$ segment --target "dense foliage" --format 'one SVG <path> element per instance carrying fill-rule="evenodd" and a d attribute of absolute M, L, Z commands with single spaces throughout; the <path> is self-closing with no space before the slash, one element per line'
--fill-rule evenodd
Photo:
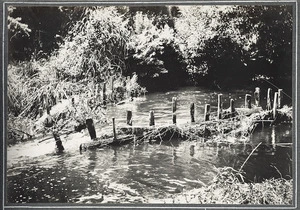
<path fill-rule="evenodd" d="M 114 7 L 102 7 L 100 8 L 87 8 L 83 10 L 85 18 L 76 22 L 70 29 L 63 42 L 59 46 L 57 50 L 53 50 L 47 58 L 38 58 L 34 56 L 28 61 L 18 63 L 17 65 L 12 62 L 8 67 L 8 96 L 9 126 L 10 130 L 14 130 L 14 123 L 16 118 L 21 121 L 25 118 L 29 118 L 33 119 L 40 116 L 40 110 L 45 111 L 47 110 L 56 124 L 56 128 L 62 126 L 57 124 L 62 116 L 72 119 L 71 125 L 85 123 L 85 119 L 91 117 L 95 120 L 101 121 L 105 121 L 102 109 L 106 102 L 122 100 L 128 96 L 126 93 L 134 91 L 138 94 L 143 90 L 137 83 L 137 76 L 133 76 L 128 80 L 121 74 L 125 67 L 126 43 L 129 32 L 126 27 L 127 25 Z M 65 103 L 65 107 L 54 110 L 55 105 L 65 100 L 71 100 L 73 96 L 80 97 L 75 101 L 76 112 L 71 112 L 73 109 L 71 103 Z M 26 133 L 31 132 L 29 127 Z M 110 87 L 114 86 L 114 92 Z M 107 95 L 105 100 L 103 95 Z M 36 128 L 41 126 L 35 125 Z"/>
<path fill-rule="evenodd" d="M 212 6 L 184 7 L 181 11 L 182 15 L 175 21 L 180 48 L 188 65 L 187 70 L 196 77 L 196 82 L 205 82 L 212 83 L 219 87 L 239 86 L 242 84 L 246 84 L 258 75 L 263 75 L 267 77 L 271 77 L 278 82 L 280 77 L 291 76 L 292 64 L 291 42 L 292 38 L 292 6 Z"/>

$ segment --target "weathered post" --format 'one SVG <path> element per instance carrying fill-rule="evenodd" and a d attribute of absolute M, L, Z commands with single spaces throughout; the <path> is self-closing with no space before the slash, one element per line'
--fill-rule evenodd
<path fill-rule="evenodd" d="M 260 106 L 260 88 L 258 87 L 255 88 L 254 96 L 255 104 L 257 107 Z"/>
<path fill-rule="evenodd" d="M 128 110 L 127 111 L 127 122 L 126 120 L 127 124 L 128 125 L 132 126 L 132 111 Z"/>
<path fill-rule="evenodd" d="M 190 156 L 193 157 L 195 153 L 195 145 L 191 145 L 190 148 Z"/>
<path fill-rule="evenodd" d="M 195 115 L 195 107 L 194 103 L 191 103 L 190 105 L 190 109 L 191 121 L 192 123 L 195 122 L 194 113 Z"/>
<path fill-rule="evenodd" d="M 250 94 L 246 94 L 245 97 L 245 108 L 247 108 L 251 109 L 251 95 Z"/>
<path fill-rule="evenodd" d="M 278 89 L 278 109 L 282 108 L 283 104 L 282 102 L 283 96 L 283 90 L 282 89 Z"/>
<path fill-rule="evenodd" d="M 176 115 L 177 103 L 177 99 L 178 98 L 174 97 L 172 99 L 172 118 L 173 124 L 176 124 Z"/>
<path fill-rule="evenodd" d="M 277 116 L 277 112 L 278 102 L 278 92 L 275 92 L 274 97 L 273 112 L 273 119 L 275 120 Z"/>
<path fill-rule="evenodd" d="M 107 103 L 106 90 L 106 82 L 104 82 L 103 87 L 103 104 L 105 107 Z"/>
<path fill-rule="evenodd" d="M 209 121 L 210 115 L 210 104 L 205 104 L 204 119 L 205 121 Z"/>
<path fill-rule="evenodd" d="M 53 134 L 53 136 L 55 140 L 56 144 L 56 148 L 58 152 L 62 152 L 64 149 L 63 144 L 62 146 L 62 142 L 58 133 L 56 132 L 58 131 L 54 131 Z"/>
<path fill-rule="evenodd" d="M 149 124 L 150 126 L 154 126 L 155 124 L 154 115 L 154 111 L 150 111 L 149 116 Z"/>
<path fill-rule="evenodd" d="M 115 122 L 115 118 L 112 118 L 113 128 L 113 140 L 116 141 L 117 140 L 116 131 Z"/>
<path fill-rule="evenodd" d="M 218 106 L 217 113 L 218 119 L 222 119 L 222 94 L 218 94 Z"/>
<path fill-rule="evenodd" d="M 72 106 L 76 105 L 75 104 L 75 98 L 73 97 L 72 96 L 71 101 Z"/>
<path fill-rule="evenodd" d="M 235 110 L 234 103 L 234 99 L 230 99 L 230 116 L 233 117 L 235 116 Z"/>
<path fill-rule="evenodd" d="M 267 95 L 267 108 L 266 106 L 267 110 L 271 110 L 272 108 L 272 101 L 273 103 L 272 98 L 272 89 L 270 88 L 268 88 Z"/>
<path fill-rule="evenodd" d="M 96 133 L 93 121 L 92 119 L 86 119 L 86 125 L 88 129 L 89 134 L 92 140 L 96 139 Z"/>

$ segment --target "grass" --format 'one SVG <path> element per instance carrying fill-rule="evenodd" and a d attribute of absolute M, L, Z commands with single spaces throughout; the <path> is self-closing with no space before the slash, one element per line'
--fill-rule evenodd
<path fill-rule="evenodd" d="M 163 200 L 167 203 L 169 202 L 177 204 L 193 204 L 191 203 L 200 204 L 246 204 L 281 205 L 291 205 L 293 202 L 293 180 L 287 180 L 282 178 L 278 179 L 274 179 L 274 178 L 266 180 L 260 183 L 245 183 L 241 172 L 237 171 L 230 167 L 223 168 L 219 168 L 217 176 L 214 179 L 210 185 L 201 188 L 188 191 L 175 195 L 171 198 Z"/>
<path fill-rule="evenodd" d="M 40 134 L 44 134 L 50 132 L 54 129 L 60 131 L 64 129 L 74 130 L 74 126 L 85 124 L 86 119 L 91 118 L 96 122 L 105 122 L 105 108 L 103 98 L 103 82 L 98 82 L 92 79 L 72 80 L 59 78 L 56 74 L 57 73 L 50 60 L 40 60 L 21 63 L 13 65 L 9 65 L 8 70 L 8 141 L 9 145 L 31 138 Z M 106 88 L 107 103 L 114 103 L 130 97 L 129 92 L 134 92 L 139 95 L 146 90 L 140 87 L 137 82 L 137 75 L 133 75 L 130 79 L 120 75 L 119 77 L 114 77 L 114 92 L 111 91 L 112 84 L 109 81 Z M 45 119 L 47 118 L 52 122 L 53 126 L 49 127 L 45 126 Z M 70 102 L 74 96 L 76 99 L 74 105 Z M 50 112 L 50 116 L 46 114 L 48 108 Z M 39 115 L 42 110 L 42 116 Z"/>

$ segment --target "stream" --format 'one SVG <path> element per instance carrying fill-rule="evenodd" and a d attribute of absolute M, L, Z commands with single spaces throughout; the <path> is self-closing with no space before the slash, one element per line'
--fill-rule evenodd
<path fill-rule="evenodd" d="M 90 203 L 94 204 L 103 203 L 154 203 L 160 199 L 188 190 L 205 186 L 211 182 L 218 171 L 218 167 L 230 166 L 238 170 L 256 145 L 262 142 L 261 146 L 251 156 L 243 168 L 246 180 L 260 182 L 268 178 L 292 178 L 292 124 L 281 124 L 256 129 L 250 138 L 250 143 L 234 145 L 223 147 L 205 147 L 197 141 L 181 141 L 177 139 L 160 143 L 146 143 L 138 145 L 131 144 L 88 151 L 79 153 L 79 145 L 89 140 L 88 130 L 61 138 L 66 151 L 60 155 L 55 152 L 55 143 L 54 139 L 43 141 L 34 140 L 17 144 L 7 148 L 7 171 L 6 194 L 8 203 Z M 133 125 L 149 125 L 149 111 L 154 109 L 156 125 L 170 124 L 172 120 L 172 97 L 177 97 L 177 124 L 183 124 L 190 121 L 189 107 L 191 102 L 195 102 L 195 116 L 196 120 L 203 117 L 204 103 L 210 103 L 213 113 L 217 108 L 217 94 L 223 93 L 224 109 L 229 107 L 230 98 L 234 98 L 236 107 L 244 106 L 244 97 L 246 93 L 253 94 L 252 91 L 238 90 L 228 92 L 215 92 L 211 90 L 197 87 L 185 87 L 174 91 L 150 93 L 143 97 L 137 98 L 121 105 L 110 105 L 107 109 L 108 120 L 115 116 L 117 125 L 124 125 L 126 121 L 126 110 L 133 110 Z M 265 108 L 266 97 L 262 97 L 262 107 Z M 101 133 L 101 127 L 96 127 Z M 267 95 L 263 91 L 262 96 Z"/>

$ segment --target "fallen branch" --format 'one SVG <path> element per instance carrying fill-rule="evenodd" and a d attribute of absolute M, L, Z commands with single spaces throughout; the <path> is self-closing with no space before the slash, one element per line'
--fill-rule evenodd
<path fill-rule="evenodd" d="M 261 141 L 251 152 L 246 159 L 240 168 L 238 172 L 241 172 L 242 169 L 253 153 L 262 143 Z"/>

